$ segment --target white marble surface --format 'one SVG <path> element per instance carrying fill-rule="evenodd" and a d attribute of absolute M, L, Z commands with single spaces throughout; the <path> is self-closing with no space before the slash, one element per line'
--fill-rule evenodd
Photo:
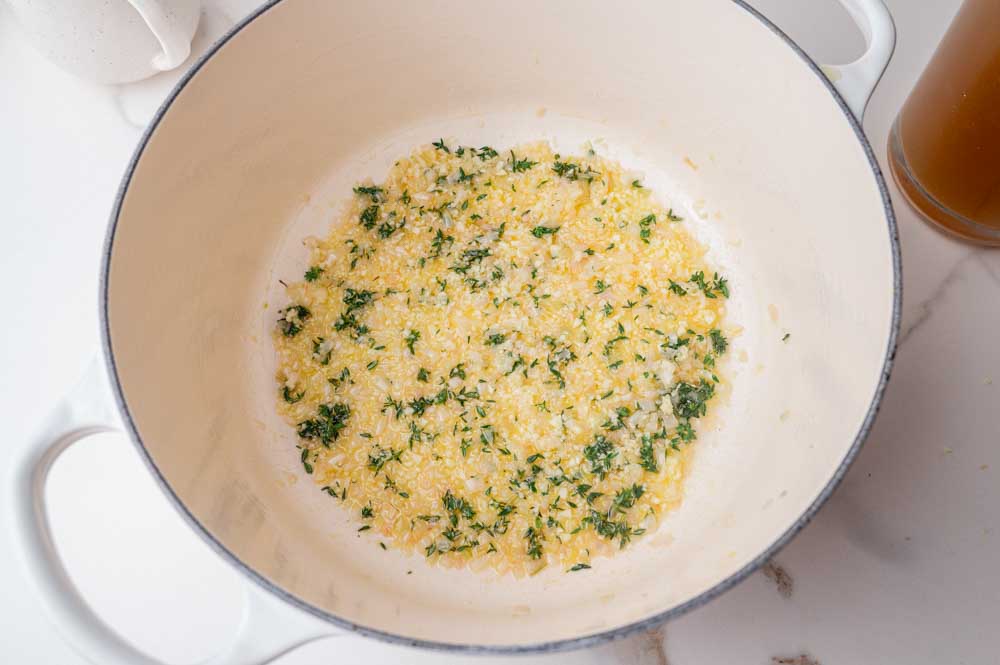
<path fill-rule="evenodd" d="M 874 431 L 845 481 L 814 522 L 777 557 L 781 575 L 755 574 L 733 591 L 665 627 L 665 661 L 653 651 L 659 636 L 587 652 L 517 661 L 523 663 L 635 663 L 641 661 L 661 665 L 768 664 L 783 658 L 796 665 L 1000 663 L 996 632 L 1000 621 L 1000 326 L 1000 251 L 975 248 L 947 239 L 918 220 L 893 189 L 903 249 L 905 295 L 901 344 L 893 377 Z M 0 296 L 7 302 L 0 331 L 0 407 L 7 450 L 19 445 L 55 398 L 72 384 L 97 346 L 97 263 L 107 217 L 119 178 L 145 123 L 180 74 L 173 72 L 129 86 L 103 87 L 85 83 L 55 68 L 31 50 L 0 3 L 0 206 L 4 241 L 0 246 Z M 76 446 L 56 465 L 49 491 L 58 543 L 81 590 L 108 621 L 139 646 L 173 663 L 197 662 L 219 648 L 237 626 L 241 581 L 178 521 L 123 438 L 111 434 Z M 881 159 L 891 120 L 958 5 L 959 0 L 889 0 L 900 33 L 895 56 L 869 107 L 864 126 Z M 0 552 L 0 624 L 5 663 L 82 663 L 62 642 L 42 616 L 3 542 Z M 754 3 L 822 61 L 846 61 L 861 48 L 861 38 L 833 0 L 758 0 Z M 424 663 L 502 662 L 406 651 L 355 638 L 336 638 L 306 647 L 279 660 L 282 665 L 306 665 L 335 662 Z M 194 46 L 197 54 L 255 4 L 254 0 L 208 0 Z"/>

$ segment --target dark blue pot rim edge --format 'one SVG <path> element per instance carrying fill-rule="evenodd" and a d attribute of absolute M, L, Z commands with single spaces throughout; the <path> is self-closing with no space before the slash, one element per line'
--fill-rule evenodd
<path fill-rule="evenodd" d="M 109 275 L 115 234 L 123 202 L 138 163 L 152 135 L 178 95 L 214 54 L 249 24 L 283 0 L 269 0 L 239 22 L 211 46 L 181 78 L 159 108 L 139 141 L 117 191 L 104 244 L 99 289 L 99 308 L 102 348 L 113 394 L 128 433 L 153 476 L 180 514 L 211 548 L 259 586 L 293 606 L 342 629 L 389 643 L 445 652 L 502 655 L 556 652 L 587 648 L 659 626 L 705 604 L 735 586 L 773 557 L 811 521 L 839 484 L 858 454 L 873 425 L 894 363 L 900 326 L 902 298 L 902 268 L 897 224 L 887 186 L 875 155 L 858 119 L 854 117 L 843 98 L 816 63 L 784 32 L 743 0 L 730 0 L 761 22 L 791 48 L 824 84 L 850 124 L 867 158 L 882 198 L 892 252 L 894 296 L 890 332 L 879 381 L 865 417 L 849 450 L 821 492 L 793 525 L 748 564 L 714 586 L 682 604 L 636 622 L 597 633 L 560 640 L 530 644 L 492 645 L 453 643 L 416 639 L 356 624 L 314 606 L 271 582 L 241 560 L 201 524 L 174 492 L 146 449 L 127 405 L 119 378 L 111 343 L 108 304 Z"/>

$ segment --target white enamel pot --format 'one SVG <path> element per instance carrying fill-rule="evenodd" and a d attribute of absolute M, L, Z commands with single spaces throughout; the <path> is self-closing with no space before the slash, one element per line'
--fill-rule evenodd
<path fill-rule="evenodd" d="M 108 630 L 77 595 L 53 552 L 40 491 L 49 464 L 67 444 L 120 419 L 169 498 L 197 532 L 271 600 L 218 663 L 255 663 L 320 634 L 351 631 L 393 642 L 454 651 L 506 653 L 581 648 L 658 624 L 712 599 L 754 571 L 807 523 L 841 480 L 872 424 L 894 355 L 901 295 L 898 245 L 889 196 L 858 118 L 894 47 L 893 23 L 880 0 L 843 0 L 867 35 L 868 52 L 852 65 L 820 68 L 775 27 L 741 1 L 583 2 L 335 2 L 285 0 L 262 7 L 213 47 L 172 92 L 143 138 L 123 182 L 109 228 L 101 297 L 105 358 L 95 378 L 109 377 L 113 402 L 87 383 L 53 417 L 25 454 L 12 485 L 16 545 L 57 626 L 87 656 L 99 663 L 154 663 Z M 701 435 L 684 503 L 656 532 L 581 575 L 550 571 L 520 580 L 439 568 L 373 547 L 299 471 L 293 431 L 274 416 L 273 356 L 269 335 L 280 300 L 275 283 L 299 275 L 306 256 L 299 239 L 325 229 L 357 180 L 381 178 L 395 158 L 442 135 L 466 144 L 504 146 L 541 138 L 575 151 L 585 139 L 645 175 L 646 183 L 687 207 L 685 216 L 732 282 L 731 321 L 744 327 L 729 357 L 733 396 Z"/>

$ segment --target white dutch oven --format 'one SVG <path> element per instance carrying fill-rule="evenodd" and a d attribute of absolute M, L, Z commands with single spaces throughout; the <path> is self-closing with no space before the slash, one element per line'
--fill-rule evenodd
<path fill-rule="evenodd" d="M 158 113 L 125 175 L 108 234 L 101 301 L 106 365 L 121 418 L 164 490 L 198 533 L 257 585 L 284 601 L 248 619 L 243 635 L 219 663 L 252 663 L 320 634 L 348 630 L 394 642 L 448 650 L 503 653 L 578 648 L 661 623 L 711 599 L 746 577 L 808 522 L 844 474 L 872 423 L 893 359 L 900 304 L 899 252 L 889 197 L 858 118 L 894 47 L 892 22 L 880 0 L 843 0 L 868 36 L 868 52 L 849 66 L 819 68 L 780 31 L 739 0 L 669 1 L 651 3 L 563 2 L 337 3 L 286 0 L 265 6 L 234 29 L 183 79 Z M 440 136 L 497 147 L 542 138 L 573 151 L 585 140 L 646 174 L 646 183 L 687 207 L 687 218 L 732 282 L 731 320 L 744 326 L 731 355 L 732 397 L 702 434 L 684 505 L 655 532 L 581 576 L 550 571 L 522 580 L 436 568 L 360 539 L 339 509 L 297 474 L 293 431 L 275 418 L 270 333 L 282 297 L 274 289 L 278 278 L 297 276 L 306 258 L 298 239 L 324 229 L 356 180 L 381 177 L 397 156 Z M 17 540 L 29 574 L 65 636 L 96 663 L 153 663 L 112 633 L 85 606 L 58 563 L 47 528 L 41 490 L 49 464 L 69 443 L 114 421 L 107 399 L 87 385 L 56 414 L 23 461 L 13 485 Z M 281 618 L 287 602 L 319 618 L 305 626 Z"/>

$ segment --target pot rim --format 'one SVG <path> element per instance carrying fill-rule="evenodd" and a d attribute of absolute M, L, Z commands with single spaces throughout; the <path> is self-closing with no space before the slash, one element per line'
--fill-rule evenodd
<path fill-rule="evenodd" d="M 890 241 L 893 269 L 893 303 L 889 334 L 879 380 L 864 419 L 848 451 L 820 493 L 795 522 L 770 545 L 740 569 L 688 601 L 630 624 L 581 636 L 528 644 L 494 645 L 444 642 L 414 638 L 357 624 L 306 602 L 266 578 L 243 561 L 212 534 L 187 508 L 162 474 L 146 448 L 126 403 L 112 348 L 108 312 L 109 275 L 116 231 L 124 199 L 138 164 L 153 133 L 180 93 L 204 65 L 228 42 L 252 22 L 284 0 L 269 0 L 236 24 L 212 45 L 180 79 L 160 106 L 137 144 L 116 194 L 102 253 L 99 292 L 99 311 L 102 352 L 113 394 L 127 432 L 156 481 L 180 514 L 211 548 L 257 585 L 293 606 L 347 631 L 393 644 L 459 654 L 508 655 L 534 653 L 551 653 L 587 648 L 657 627 L 707 603 L 739 583 L 776 555 L 811 521 L 839 484 L 857 456 L 874 423 L 894 364 L 901 321 L 902 289 L 901 255 L 897 224 L 887 186 L 876 157 L 859 121 L 849 109 L 844 99 L 813 59 L 784 32 L 744 0 L 730 0 L 759 21 L 786 44 L 823 83 L 851 126 L 865 154 L 881 196 Z"/>

